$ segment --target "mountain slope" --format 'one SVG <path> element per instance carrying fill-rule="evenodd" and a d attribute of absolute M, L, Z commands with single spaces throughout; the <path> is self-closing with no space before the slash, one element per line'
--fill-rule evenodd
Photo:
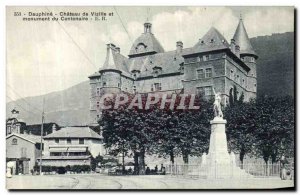
<path fill-rule="evenodd" d="M 45 97 L 45 122 L 55 122 L 62 126 L 69 125 L 84 125 L 88 124 L 89 114 L 89 83 L 90 82 L 86 81 L 65 90 L 51 93 L 42 96 L 28 97 L 11 102 L 7 103 L 7 107 L 6 110 L 7 116 L 10 116 L 10 112 L 15 106 L 20 112 L 20 118 L 24 120 L 28 124 L 36 124 L 41 123 L 41 116 L 43 100 L 43 97 Z"/>
<path fill-rule="evenodd" d="M 294 62 L 295 58 L 294 53 L 294 32 L 288 32 L 281 34 L 274 34 L 270 36 L 262 36 L 251 39 L 251 43 L 255 49 L 259 57 L 257 61 L 257 95 L 259 96 L 263 95 L 274 96 L 282 96 L 289 95 L 294 96 Z"/>

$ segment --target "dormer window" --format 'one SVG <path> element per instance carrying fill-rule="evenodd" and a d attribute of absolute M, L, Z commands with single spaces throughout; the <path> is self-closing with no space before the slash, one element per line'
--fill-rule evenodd
<path fill-rule="evenodd" d="M 212 39 L 211 38 L 210 43 L 213 43 L 214 41 L 214 39 Z"/>
<path fill-rule="evenodd" d="M 162 68 L 157 66 L 156 65 L 153 69 L 153 76 L 156 77 L 160 74 L 161 74 L 162 70 Z"/>
<path fill-rule="evenodd" d="M 136 48 L 137 53 L 141 53 L 146 51 L 147 46 L 143 43 L 139 43 Z"/>
<path fill-rule="evenodd" d="M 140 74 L 139 75 L 140 71 L 138 70 L 132 70 L 132 75 L 135 80 L 138 78 Z"/>

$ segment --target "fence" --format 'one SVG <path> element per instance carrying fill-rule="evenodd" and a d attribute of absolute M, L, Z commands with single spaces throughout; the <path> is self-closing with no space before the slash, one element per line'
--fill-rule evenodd
<path fill-rule="evenodd" d="M 232 177 L 239 178 L 280 178 L 281 174 L 281 168 L 280 163 L 267 164 L 263 163 L 247 163 L 245 164 L 239 164 L 235 165 L 231 164 L 226 164 L 204 165 L 179 165 L 175 164 L 166 166 L 166 174 L 174 176 L 190 177 L 195 178 L 204 178 L 202 179 L 209 178 L 234 178 Z M 294 163 L 291 163 L 286 166 L 286 171 L 287 179 L 294 179 Z"/>

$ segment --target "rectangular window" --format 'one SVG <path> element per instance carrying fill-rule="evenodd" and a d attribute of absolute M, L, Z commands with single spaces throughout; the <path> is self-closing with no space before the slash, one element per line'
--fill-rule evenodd
<path fill-rule="evenodd" d="M 79 138 L 79 144 L 84 144 L 84 139 L 83 138 Z"/>
<path fill-rule="evenodd" d="M 55 143 L 59 144 L 57 143 L 59 143 L 59 139 L 55 139 Z"/>
<path fill-rule="evenodd" d="M 204 55 L 203 57 L 203 61 L 207 61 L 210 60 L 210 56 L 208 55 Z"/>
<path fill-rule="evenodd" d="M 197 58 L 198 62 L 202 62 L 203 61 L 203 57 L 201 56 L 200 56 Z"/>
<path fill-rule="evenodd" d="M 69 138 L 67 138 L 67 144 L 71 144 L 71 139 Z"/>
<path fill-rule="evenodd" d="M 201 95 L 204 96 L 202 95 L 208 96 L 212 95 L 212 87 L 210 86 L 208 87 L 197 87 L 196 90 L 197 95 Z"/>
<path fill-rule="evenodd" d="M 198 79 L 202 79 L 205 78 L 204 71 L 203 69 L 199 69 L 198 71 L 197 69 L 197 77 Z"/>
<path fill-rule="evenodd" d="M 161 83 L 154 83 L 154 84 L 155 91 L 159 91 L 163 88 L 161 88 Z"/>
<path fill-rule="evenodd" d="M 212 95 L 212 87 L 206 87 L 204 88 L 205 92 L 206 97 L 207 96 Z"/>
<path fill-rule="evenodd" d="M 212 76 L 212 68 L 207 68 L 205 71 L 205 78 L 211 78 Z"/>

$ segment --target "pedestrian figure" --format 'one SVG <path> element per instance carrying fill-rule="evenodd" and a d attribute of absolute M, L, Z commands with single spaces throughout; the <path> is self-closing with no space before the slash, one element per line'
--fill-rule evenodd
<path fill-rule="evenodd" d="M 150 168 L 148 166 L 146 169 L 146 175 L 149 175 L 150 173 Z"/>
<path fill-rule="evenodd" d="M 281 169 L 280 176 L 282 180 L 286 180 L 287 176 L 286 164 L 288 164 L 288 162 L 284 155 L 282 155 L 280 162 L 280 167 Z"/>

